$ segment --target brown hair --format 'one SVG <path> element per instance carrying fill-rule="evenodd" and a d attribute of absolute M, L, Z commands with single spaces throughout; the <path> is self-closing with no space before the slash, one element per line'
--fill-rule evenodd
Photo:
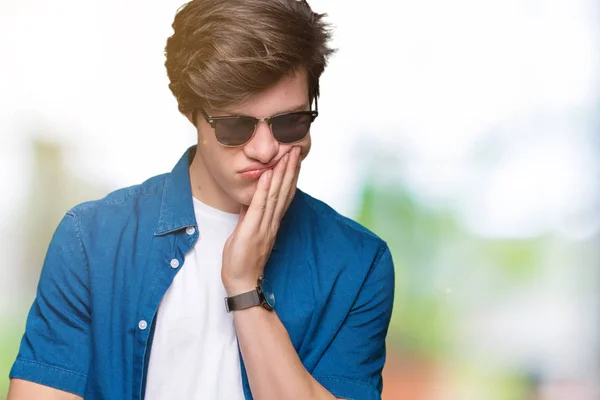
<path fill-rule="evenodd" d="M 170 80 L 169 87 L 177 100 L 180 112 L 187 114 L 200 107 L 220 108 L 243 103 L 250 97 L 272 86 L 287 74 L 304 67 L 308 73 L 310 100 L 319 95 L 319 79 L 326 65 L 328 56 L 334 51 L 327 45 L 331 35 L 328 25 L 322 19 L 327 15 L 314 13 L 305 0 L 192 0 L 179 9 L 172 25 L 174 33 L 167 41 L 165 52 L 167 73 Z"/>

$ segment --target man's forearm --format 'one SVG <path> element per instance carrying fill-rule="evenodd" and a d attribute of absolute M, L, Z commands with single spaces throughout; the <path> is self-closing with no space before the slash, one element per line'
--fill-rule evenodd
<path fill-rule="evenodd" d="M 37 399 L 52 400 L 83 400 L 83 398 L 74 394 L 66 392 L 53 388 L 29 381 L 18 379 L 11 379 L 7 400 L 33 400 Z"/>
<path fill-rule="evenodd" d="M 234 312 L 234 319 L 239 343 L 246 369 L 253 396 L 257 400 L 332 400 L 336 398 L 316 381 L 308 372 L 303 365 L 290 339 L 287 331 L 281 322 L 275 311 L 268 311 L 261 307 L 255 307 Z"/>

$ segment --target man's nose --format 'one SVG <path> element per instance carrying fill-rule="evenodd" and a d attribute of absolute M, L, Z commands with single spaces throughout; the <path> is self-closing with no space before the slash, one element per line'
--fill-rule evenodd
<path fill-rule="evenodd" d="M 247 156 L 261 162 L 261 163 L 266 164 L 272 161 L 279 151 L 280 143 L 272 136 L 271 129 L 267 121 L 259 121 L 257 124 L 255 133 L 251 140 L 244 146 L 244 150 Z"/>

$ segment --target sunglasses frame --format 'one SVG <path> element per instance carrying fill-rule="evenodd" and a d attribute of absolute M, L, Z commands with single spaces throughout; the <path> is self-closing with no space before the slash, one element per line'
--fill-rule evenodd
<path fill-rule="evenodd" d="M 201 114 L 206 121 L 215 131 L 215 136 L 219 144 L 225 147 L 232 147 L 230 148 L 240 147 L 245 145 L 252 140 L 256 132 L 257 128 L 259 122 L 263 121 L 267 123 L 273 137 L 281 144 L 293 144 L 303 140 L 308 132 L 300 139 L 294 142 L 280 142 L 274 134 L 271 121 L 275 118 L 288 115 L 307 115 L 311 116 L 311 125 L 318 116 L 318 105 L 317 96 L 314 96 L 315 110 L 280 113 L 269 117 L 258 118 L 250 116 L 209 116 L 202 107 L 194 111 L 199 110 Z M 237 119 L 254 120 L 254 129 L 250 137 L 244 143 L 233 145 L 224 144 L 220 142 L 216 134 L 216 127 L 218 122 L 226 120 L 235 120 Z M 197 117 L 194 114 L 194 123 Z"/>

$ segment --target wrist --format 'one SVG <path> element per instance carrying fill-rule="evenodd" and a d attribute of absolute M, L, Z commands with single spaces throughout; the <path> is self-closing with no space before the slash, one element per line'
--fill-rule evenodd
<path fill-rule="evenodd" d="M 254 279 L 249 278 L 243 279 L 238 279 L 234 280 L 230 279 L 223 279 L 223 284 L 226 291 L 228 297 L 234 296 L 255 290 L 257 286 L 258 276 Z"/>
<path fill-rule="evenodd" d="M 226 287 L 227 296 L 225 299 L 225 304 L 227 312 L 235 311 L 257 306 L 261 306 L 270 311 L 272 311 L 275 307 L 275 296 L 271 286 L 268 281 L 262 277 L 257 278 L 256 283 L 252 285 L 248 282 L 242 281 L 234 281 L 237 283 L 229 283 Z"/>

